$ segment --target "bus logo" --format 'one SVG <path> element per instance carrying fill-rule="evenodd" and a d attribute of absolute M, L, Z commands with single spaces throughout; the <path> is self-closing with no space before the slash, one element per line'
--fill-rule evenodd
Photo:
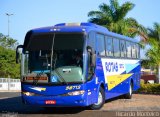
<path fill-rule="evenodd" d="M 122 69 L 124 69 L 124 64 L 119 64 L 119 68 Z"/>
<path fill-rule="evenodd" d="M 37 91 L 41 91 L 40 92 L 42 91 L 46 91 L 46 88 L 36 87 L 31 87 L 29 88 Z"/>
<path fill-rule="evenodd" d="M 118 63 L 116 62 L 107 62 L 105 63 L 106 71 L 107 72 L 118 72 Z"/>

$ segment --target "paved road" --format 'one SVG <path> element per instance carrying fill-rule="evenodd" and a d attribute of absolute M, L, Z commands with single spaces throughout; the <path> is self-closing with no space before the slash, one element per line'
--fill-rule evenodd
<path fill-rule="evenodd" d="M 104 106 L 101 110 L 114 111 L 160 111 L 160 95 L 155 95 L 139 94 L 134 94 L 132 98 L 133 99 L 126 99 L 120 98 L 108 101 L 108 103 L 106 102 Z"/>
<path fill-rule="evenodd" d="M 15 115 L 20 114 L 31 114 L 33 115 L 42 114 L 38 116 L 46 115 L 51 114 L 57 117 L 58 116 L 70 116 L 74 115 L 81 117 L 84 115 L 84 116 L 93 117 L 93 115 L 96 116 L 102 116 L 107 114 L 108 115 L 112 114 L 112 115 L 116 116 L 117 112 L 126 111 L 126 112 L 135 111 L 151 111 L 158 112 L 158 113 L 160 117 L 160 96 L 158 95 L 150 95 L 134 94 L 132 99 L 130 100 L 119 98 L 121 97 L 118 98 L 106 101 L 106 102 L 103 108 L 100 110 L 92 111 L 94 110 L 89 110 L 86 108 L 56 108 L 46 109 L 39 107 L 34 107 L 27 105 L 23 105 L 21 101 L 20 95 L 21 94 L 16 92 L 10 93 L 4 93 L 0 92 L 0 113 L 1 113 L 0 117 L 8 116 L 7 114 Z"/>

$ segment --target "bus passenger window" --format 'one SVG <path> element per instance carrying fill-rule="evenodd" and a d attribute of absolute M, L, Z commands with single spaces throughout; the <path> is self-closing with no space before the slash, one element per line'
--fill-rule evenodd
<path fill-rule="evenodd" d="M 112 38 L 110 37 L 105 37 L 106 45 L 106 52 L 107 56 L 113 56 L 113 47 Z"/>
<path fill-rule="evenodd" d="M 120 57 L 120 53 L 119 44 L 119 40 L 114 38 L 113 41 L 114 46 L 113 44 L 114 48 L 114 56 L 116 57 Z"/>
<path fill-rule="evenodd" d="M 139 50 L 140 50 L 139 46 L 140 45 L 136 44 L 136 58 L 139 58 L 140 57 L 139 53 L 140 54 Z"/>
<path fill-rule="evenodd" d="M 97 45 L 98 55 L 103 56 L 105 56 L 105 47 L 104 43 L 105 45 L 104 40 L 104 35 L 98 34 L 97 34 L 96 38 L 97 36 Z"/>
<path fill-rule="evenodd" d="M 132 58 L 136 58 L 136 44 L 133 43 L 132 46 Z"/>
<path fill-rule="evenodd" d="M 124 40 L 120 40 L 120 47 L 121 57 L 126 57 L 126 48 L 125 41 Z"/>
<path fill-rule="evenodd" d="M 131 58 L 131 43 L 130 42 L 126 42 L 127 53 L 127 57 L 130 58 Z"/>

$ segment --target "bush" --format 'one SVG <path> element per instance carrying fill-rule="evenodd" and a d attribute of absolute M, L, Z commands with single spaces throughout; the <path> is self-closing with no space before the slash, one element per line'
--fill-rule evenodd
<path fill-rule="evenodd" d="M 145 84 L 142 82 L 141 81 L 141 86 L 139 90 L 136 92 L 141 93 L 147 93 L 156 94 L 160 94 L 160 84 Z"/>

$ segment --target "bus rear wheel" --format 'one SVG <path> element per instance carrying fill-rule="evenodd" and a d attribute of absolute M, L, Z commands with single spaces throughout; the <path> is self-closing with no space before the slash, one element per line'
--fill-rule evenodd
<path fill-rule="evenodd" d="M 129 92 L 126 94 L 124 96 L 125 99 L 131 99 L 132 98 L 133 88 L 133 83 L 131 81 L 129 88 Z"/>
<path fill-rule="evenodd" d="M 105 93 L 103 88 L 101 86 L 98 94 L 98 102 L 91 105 L 90 108 L 90 109 L 95 110 L 100 110 L 98 109 L 102 108 L 103 104 L 104 106 L 105 100 Z"/>

